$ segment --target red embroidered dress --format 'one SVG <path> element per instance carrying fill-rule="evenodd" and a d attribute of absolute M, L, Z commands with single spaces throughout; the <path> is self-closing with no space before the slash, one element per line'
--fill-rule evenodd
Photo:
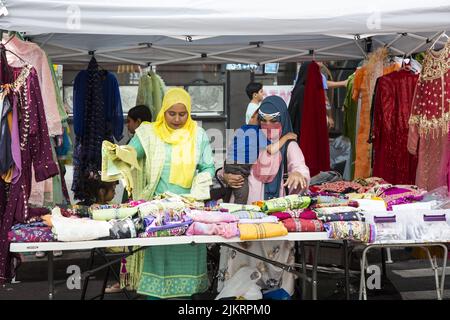
<path fill-rule="evenodd" d="M 449 144 L 448 140 L 450 116 L 450 41 L 439 51 L 429 50 L 424 60 L 422 73 L 417 84 L 416 90 L 413 102 L 411 115 L 409 120 L 408 149 L 411 154 L 418 154 L 418 163 L 416 179 L 416 185 L 428 190 L 432 190 L 438 187 L 447 185 L 448 182 L 447 177 L 449 170 L 448 162 L 449 156 Z"/>

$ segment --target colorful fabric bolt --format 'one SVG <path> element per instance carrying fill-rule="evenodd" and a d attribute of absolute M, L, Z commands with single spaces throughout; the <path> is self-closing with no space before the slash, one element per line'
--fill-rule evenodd
<path fill-rule="evenodd" d="M 230 213 L 232 214 L 238 218 L 241 219 L 260 219 L 268 216 L 265 213 L 261 212 L 243 211 L 238 211 L 236 212 Z"/>
<path fill-rule="evenodd" d="M 50 227 L 23 227 L 25 228 L 20 228 L 12 230 L 8 232 L 8 241 L 16 243 L 33 242 L 50 242 L 55 241 L 54 236 L 52 232 Z"/>
<path fill-rule="evenodd" d="M 95 220 L 104 221 L 108 221 L 114 219 L 122 219 L 130 217 L 136 214 L 138 211 L 137 207 L 131 208 L 123 207 L 121 208 L 101 209 L 91 210 L 92 214 L 92 219 Z"/>
<path fill-rule="evenodd" d="M 376 239 L 376 235 L 375 226 L 371 224 L 363 222 L 357 221 L 340 221 L 338 222 L 333 222 L 325 223 L 324 226 L 328 236 L 330 239 L 341 240 L 346 240 L 359 241 L 367 243 L 372 243 Z"/>
<path fill-rule="evenodd" d="M 214 211 L 191 210 L 188 209 L 187 208 L 186 213 L 189 217 L 193 219 L 194 222 L 211 223 L 220 223 L 237 222 L 238 218 L 235 216 L 231 214 L 218 211 L 214 212 Z"/>
<path fill-rule="evenodd" d="M 218 223 L 220 224 L 213 223 L 209 223 L 193 222 L 186 231 L 186 235 L 190 236 L 197 235 L 216 235 L 221 236 L 228 239 L 239 235 L 239 231 L 237 223 Z"/>
<path fill-rule="evenodd" d="M 278 223 L 278 218 L 274 216 L 270 216 L 259 219 L 239 219 L 239 223 L 243 224 L 244 223 L 254 224 L 257 223 Z"/>
<path fill-rule="evenodd" d="M 242 211 L 257 212 L 261 212 L 261 208 L 259 206 L 255 205 L 244 205 L 228 203 L 220 203 L 220 208 L 225 209 L 227 209 L 229 213 L 232 213 Z"/>
<path fill-rule="evenodd" d="M 291 209 L 302 209 L 306 208 L 310 205 L 311 201 L 311 197 L 305 197 L 297 195 L 290 195 L 285 197 L 273 199 L 265 201 L 262 210 L 267 213 L 282 212 Z"/>
<path fill-rule="evenodd" d="M 317 213 L 316 214 L 328 215 L 330 214 L 347 213 L 357 212 L 361 211 L 356 208 L 352 207 L 330 207 L 328 208 L 316 208 L 313 210 Z"/>
<path fill-rule="evenodd" d="M 322 232 L 324 229 L 322 221 L 318 220 L 311 220 L 292 218 L 291 218 L 281 221 L 288 231 L 289 232 Z"/>
<path fill-rule="evenodd" d="M 144 218 L 145 233 L 150 233 L 159 231 L 171 229 L 174 228 L 187 227 L 194 221 L 184 214 L 181 219 L 177 219 L 175 220 L 170 218 L 169 215 L 163 215 L 165 216 L 155 217 L 151 216 Z"/>
<path fill-rule="evenodd" d="M 268 238 L 283 236 L 287 235 L 288 231 L 284 225 L 280 222 L 278 223 L 248 224 L 238 224 L 240 235 L 240 240 L 254 240 Z"/>
<path fill-rule="evenodd" d="M 326 214 L 318 213 L 317 216 L 318 219 L 324 222 L 345 221 L 364 221 L 364 218 L 360 213 L 356 212 L 348 212 L 344 213 L 338 213 Z"/>
<path fill-rule="evenodd" d="M 141 238 L 160 237 L 177 236 L 181 236 L 185 234 L 187 229 L 188 229 L 188 226 L 179 226 L 181 227 L 176 227 L 168 229 L 149 232 L 145 231 L 145 232 L 139 234 L 140 239 Z"/>

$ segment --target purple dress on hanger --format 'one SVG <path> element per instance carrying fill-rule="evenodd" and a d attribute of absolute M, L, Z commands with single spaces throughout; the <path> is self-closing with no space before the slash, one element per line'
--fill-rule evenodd
<path fill-rule="evenodd" d="M 10 88 L 9 98 L 13 107 L 22 117 L 18 120 L 19 140 L 12 141 L 13 153 L 19 151 L 20 155 L 20 162 L 14 165 L 21 168 L 20 175 L 11 183 L 7 183 L 0 178 L 0 285 L 15 276 L 9 251 L 8 233 L 13 225 L 18 222 L 22 223 L 33 217 L 45 214 L 49 210 L 40 208 L 29 208 L 28 201 L 31 190 L 31 168 L 34 168 L 36 181 L 43 181 L 59 173 L 58 168 L 53 160 L 50 141 L 37 74 L 35 69 L 31 66 L 26 66 L 22 68 L 10 68 L 11 75 L 9 83 L 2 81 L 2 85 Z M 5 60 L 1 59 L 2 70 L 5 70 Z"/>

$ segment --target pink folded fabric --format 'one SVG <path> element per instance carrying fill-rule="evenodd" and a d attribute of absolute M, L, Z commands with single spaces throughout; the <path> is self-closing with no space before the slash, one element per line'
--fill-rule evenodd
<path fill-rule="evenodd" d="M 277 217 L 279 221 L 287 219 L 292 218 L 291 214 L 290 214 L 286 212 L 275 212 L 277 213 L 272 213 L 271 216 L 273 216 Z"/>
<path fill-rule="evenodd" d="M 194 222 L 211 223 L 221 223 L 236 222 L 240 219 L 234 215 L 228 213 L 217 211 L 212 211 L 192 210 L 188 210 L 190 211 L 186 211 L 187 215 L 191 218 L 192 218 Z"/>
<path fill-rule="evenodd" d="M 299 216 L 299 218 L 309 220 L 313 220 L 317 219 L 317 216 L 315 212 L 311 210 L 304 210 Z"/>
<path fill-rule="evenodd" d="M 216 235 L 221 236 L 228 239 L 234 237 L 239 236 L 239 231 L 237 223 L 228 223 L 212 224 L 197 222 L 191 224 L 185 234 L 189 236 L 198 235 Z"/>

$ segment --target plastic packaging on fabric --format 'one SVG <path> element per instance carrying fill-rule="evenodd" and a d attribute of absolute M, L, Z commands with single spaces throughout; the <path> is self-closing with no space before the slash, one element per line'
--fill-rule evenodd
<path fill-rule="evenodd" d="M 447 186 L 444 186 L 437 188 L 428 192 L 423 195 L 423 201 L 436 201 L 436 205 L 432 208 L 435 209 L 450 209 L 450 194 L 449 194 Z"/>
<path fill-rule="evenodd" d="M 351 146 L 351 142 L 349 138 L 344 136 L 340 136 L 333 140 L 333 141 L 330 145 L 330 165 L 333 170 L 337 171 L 342 174 L 345 180 L 351 180 L 351 152 L 352 154 Z"/>
<path fill-rule="evenodd" d="M 450 227 L 449 223 L 450 219 L 450 210 L 418 210 L 414 212 L 406 213 L 400 216 L 404 219 L 407 230 L 407 240 L 428 241 L 441 241 L 450 239 Z"/>
<path fill-rule="evenodd" d="M 260 280 L 262 275 L 256 268 L 248 267 L 242 267 L 235 273 L 233 277 L 226 281 L 222 290 L 216 298 L 216 300 L 223 298 L 234 297 L 242 297 L 247 300 L 258 300 L 262 299 L 262 295 L 261 288 L 256 283 Z"/>
<path fill-rule="evenodd" d="M 402 215 L 403 213 L 396 213 L 389 211 L 382 212 L 369 212 L 365 213 L 366 222 L 373 224 L 375 227 L 375 235 L 376 233 L 375 242 L 388 242 L 392 241 L 405 240 L 407 239 L 406 226 L 403 222 L 402 219 L 398 219 L 398 214 Z"/>
<path fill-rule="evenodd" d="M 113 239 L 119 239 L 136 238 L 138 233 L 136 229 L 136 225 L 139 225 L 139 218 L 134 219 L 126 218 L 128 219 L 118 220 L 112 220 L 109 222 L 112 226 L 110 229 L 110 238 Z"/>

